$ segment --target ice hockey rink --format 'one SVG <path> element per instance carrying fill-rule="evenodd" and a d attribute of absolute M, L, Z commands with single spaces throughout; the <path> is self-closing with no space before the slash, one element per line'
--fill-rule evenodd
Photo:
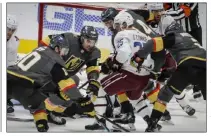
<path fill-rule="evenodd" d="M 196 109 L 196 113 L 192 116 L 188 116 L 181 108 L 174 98 L 171 101 L 167 106 L 167 107 L 170 112 L 172 118 L 171 122 L 164 122 L 160 121 L 160 123 L 163 127 L 160 132 L 206 132 L 207 130 L 206 107 L 206 101 L 204 101 L 198 102 L 193 100 L 192 95 L 191 96 L 192 92 L 191 90 L 187 92 L 187 97 L 190 101 L 190 105 Z M 75 132 L 85 133 L 88 132 L 92 133 L 97 132 L 108 132 L 105 130 L 101 130 L 93 131 L 85 130 L 85 125 L 92 124 L 95 120 L 91 118 L 78 118 L 76 119 L 66 118 L 67 122 L 66 125 L 61 126 L 49 123 L 49 131 L 47 132 L 62 132 L 66 133 L 70 132 L 74 133 Z M 37 132 L 34 122 L 29 122 L 11 121 L 7 121 L 7 132 Z M 11 115 L 8 115 L 8 116 L 17 118 L 32 119 L 32 117 L 30 113 L 21 106 L 15 106 L 15 113 Z M 136 133 L 141 132 L 139 133 L 144 132 L 147 126 L 143 119 L 142 118 L 139 114 L 136 114 L 136 120 L 135 124 L 136 128 Z M 82 74 L 78 74 L 78 75 L 82 81 L 81 84 L 86 81 L 86 77 L 84 75 L 83 71 Z M 105 110 L 105 107 L 97 107 L 96 110 L 101 114 L 103 114 Z M 95 104 L 105 104 L 105 99 L 101 98 L 99 98 L 96 102 Z M 108 128 L 112 128 L 112 124 L 108 122 L 106 122 Z M 103 90 L 100 90 L 99 96 L 103 96 L 104 94 Z M 84 90 L 79 90 L 83 93 L 84 93 Z"/>
<path fill-rule="evenodd" d="M 192 132 L 190 133 L 198 132 L 206 132 L 207 130 L 207 113 L 206 109 L 207 107 L 206 101 L 202 101 L 200 102 L 194 101 L 192 97 L 192 91 L 188 91 L 187 96 L 190 101 L 190 105 L 194 108 L 195 108 L 196 112 L 193 116 L 188 116 L 181 108 L 174 98 L 171 101 L 167 106 L 167 108 L 169 111 L 172 117 L 171 122 L 159 122 L 162 126 L 162 128 L 160 132 Z M 48 133 L 56 132 L 65 133 L 84 133 L 91 132 L 89 133 L 100 132 L 108 132 L 105 130 L 91 131 L 85 130 L 85 125 L 92 124 L 95 120 L 91 118 L 78 118 L 76 119 L 66 118 L 67 122 L 66 125 L 61 126 L 49 123 L 49 129 Z M 29 122 L 11 121 L 7 120 L 7 132 L 12 133 L 17 133 L 15 132 L 22 133 L 33 133 L 37 132 L 36 126 L 35 126 L 34 122 Z M 32 117 L 30 113 L 21 106 L 14 106 L 15 110 L 14 114 L 10 115 L 6 115 L 8 116 L 16 118 L 28 119 L 32 119 Z M 203 36 L 203 46 L 206 47 L 206 21 L 202 21 L 203 16 L 207 17 L 206 16 L 206 7 L 205 7 L 201 5 L 199 6 L 200 12 L 200 17 L 201 15 L 200 21 L 202 26 Z M 146 129 L 147 125 L 144 121 L 139 114 L 136 114 L 136 121 L 135 123 L 136 131 L 133 132 L 139 133 L 143 133 Z M 97 107 L 96 110 L 101 114 L 103 114 L 105 110 L 105 107 Z M 97 100 L 95 104 L 105 104 L 106 100 L 101 98 Z M 82 80 L 81 84 L 86 81 L 85 73 L 82 73 L 82 75 L 78 74 Z M 106 122 L 108 128 L 112 128 L 112 124 L 108 122 Z M 99 94 L 99 96 L 103 96 L 104 94 L 103 90 L 101 90 Z M 13 7 L 11 7 L 11 11 L 8 11 L 14 14 L 15 14 L 16 10 L 12 11 Z M 24 17 L 23 14 L 20 14 L 19 17 Z M 83 90 L 79 90 L 83 93 L 85 91 Z M 24 24 L 21 26 L 26 27 Z M 25 8 L 20 8 L 21 10 Z M 107 42 L 105 41 L 107 40 L 103 41 L 101 42 Z M 32 9 L 34 8 L 28 7 Z M 28 32 L 27 35 L 28 37 Z"/>

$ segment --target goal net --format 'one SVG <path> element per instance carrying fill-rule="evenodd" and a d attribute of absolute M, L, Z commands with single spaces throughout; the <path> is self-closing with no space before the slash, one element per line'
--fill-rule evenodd
<path fill-rule="evenodd" d="M 128 4 L 108 3 L 79 3 L 81 4 L 75 3 L 40 3 L 39 6 L 38 21 L 39 19 L 38 41 L 39 41 L 46 37 L 47 35 L 52 34 L 57 34 L 66 32 L 70 32 L 78 34 L 80 33 L 80 31 L 84 25 L 89 25 L 94 26 L 97 30 L 99 34 L 99 39 L 97 45 L 98 48 L 100 48 L 102 54 L 101 61 L 102 62 L 106 59 L 110 52 L 113 52 L 113 48 L 111 44 L 111 33 L 104 25 L 101 21 L 101 15 L 102 11 L 106 9 L 108 7 L 113 7 L 117 8 L 121 10 L 123 8 L 130 7 L 130 8 L 134 7 L 134 4 Z M 102 5 L 106 5 L 107 6 L 102 6 Z"/>
<path fill-rule="evenodd" d="M 38 41 L 39 41 L 46 37 L 47 35 L 52 34 L 58 34 L 66 32 L 71 32 L 77 34 L 79 34 L 81 29 L 85 25 L 89 25 L 94 26 L 97 30 L 99 34 L 99 39 L 97 45 L 97 47 L 101 49 L 102 55 L 101 61 L 103 61 L 113 49 L 112 50 L 111 39 L 111 33 L 104 25 L 101 21 L 101 18 L 100 18 L 102 11 L 106 9 L 106 7 L 83 4 L 71 3 L 40 3 L 39 6 L 39 10 L 38 17 L 39 21 L 38 34 Z"/>

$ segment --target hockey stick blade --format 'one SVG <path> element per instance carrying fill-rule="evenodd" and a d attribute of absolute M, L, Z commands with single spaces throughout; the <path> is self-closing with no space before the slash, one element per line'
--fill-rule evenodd
<path fill-rule="evenodd" d="M 8 122 L 9 121 L 13 121 L 26 122 L 33 122 L 35 120 L 33 119 L 26 119 L 13 117 L 7 117 Z"/>
<path fill-rule="evenodd" d="M 120 125 L 114 122 L 108 118 L 104 116 L 97 113 L 97 115 L 103 118 L 112 124 L 116 126 L 120 129 L 125 132 L 131 132 Z"/>
<path fill-rule="evenodd" d="M 111 131 L 104 123 L 100 122 L 100 120 L 97 116 L 96 114 L 95 119 L 96 119 L 98 124 L 102 126 L 106 131 L 111 132 Z"/>

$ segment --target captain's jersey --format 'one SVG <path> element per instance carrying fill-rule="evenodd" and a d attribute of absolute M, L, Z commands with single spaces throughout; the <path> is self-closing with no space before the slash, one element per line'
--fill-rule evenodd
<path fill-rule="evenodd" d="M 143 76 L 151 74 L 149 72 L 142 68 L 138 71 L 137 70 L 137 65 L 132 63 L 131 60 L 131 59 L 136 52 L 142 48 L 143 44 L 143 43 L 147 42 L 151 38 L 145 34 L 141 32 L 136 29 L 132 29 L 128 30 L 125 30 L 120 32 L 115 36 L 114 43 L 117 50 L 116 60 L 121 63 L 123 64 L 122 70 L 123 69 L 133 73 L 137 75 Z M 147 59 L 142 64 L 152 70 L 154 67 L 154 61 L 152 60 L 150 55 L 148 55 Z"/>

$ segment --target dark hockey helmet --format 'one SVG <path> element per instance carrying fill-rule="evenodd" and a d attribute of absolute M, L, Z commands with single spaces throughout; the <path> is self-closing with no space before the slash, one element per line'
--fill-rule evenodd
<path fill-rule="evenodd" d="M 108 8 L 101 13 L 101 20 L 104 22 L 111 20 L 114 20 L 115 16 L 119 13 L 118 12 L 115 8 L 110 7 Z"/>
<path fill-rule="evenodd" d="M 55 48 L 58 47 L 60 55 L 63 56 L 68 54 L 69 48 L 69 47 L 65 39 L 62 35 L 58 34 L 57 35 L 53 35 L 49 36 L 50 40 L 50 42 L 49 47 L 53 49 L 53 50 L 57 49 Z"/>
<path fill-rule="evenodd" d="M 98 33 L 96 29 L 92 26 L 84 26 L 81 30 L 81 37 L 88 39 L 97 41 L 98 39 Z"/>
<path fill-rule="evenodd" d="M 96 44 L 98 39 L 98 33 L 96 29 L 92 26 L 84 26 L 81 30 L 81 36 L 80 34 L 82 46 L 85 50 L 89 51 L 87 50 L 91 51 L 92 48 L 93 50 L 93 46 L 94 48 Z M 87 49 L 88 48 L 90 49 Z"/>

